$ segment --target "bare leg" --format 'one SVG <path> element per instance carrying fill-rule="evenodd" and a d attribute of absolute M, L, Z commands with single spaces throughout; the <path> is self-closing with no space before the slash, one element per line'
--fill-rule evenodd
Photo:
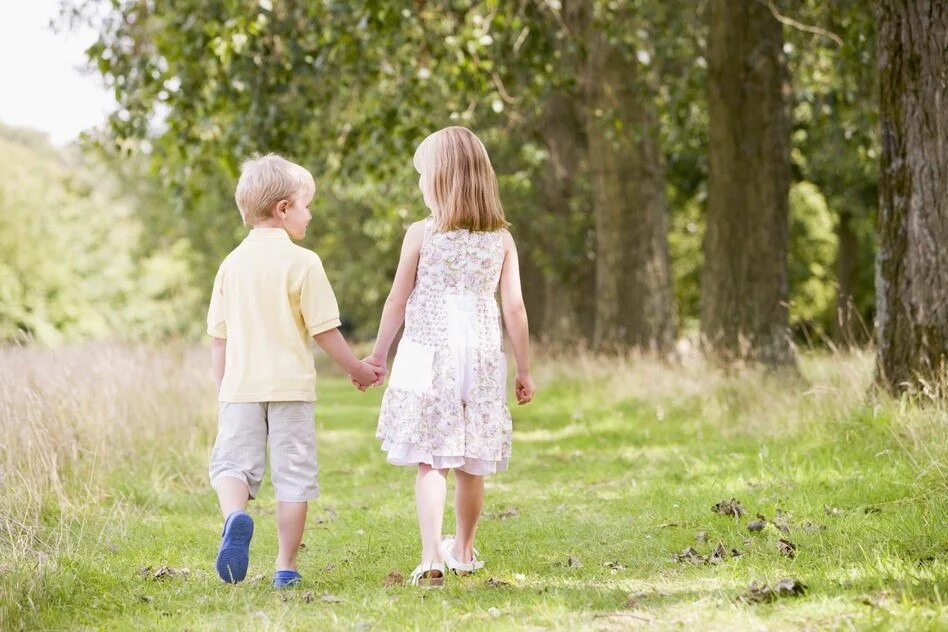
<path fill-rule="evenodd" d="M 249 498 L 249 489 L 244 481 L 231 476 L 222 476 L 217 483 L 217 490 L 220 509 L 225 519 L 235 511 L 245 511 Z"/>
<path fill-rule="evenodd" d="M 455 470 L 456 489 L 455 496 L 456 532 L 452 553 L 457 560 L 468 563 L 472 560 L 475 534 L 480 516 L 484 497 L 484 480 L 483 476 L 472 475 L 459 470 Z"/>
<path fill-rule="evenodd" d="M 441 533 L 446 495 L 446 478 L 447 470 L 434 469 L 430 466 L 422 463 L 418 467 L 415 486 L 416 506 L 422 542 L 422 562 L 425 567 L 443 562 L 441 551 Z"/>
<path fill-rule="evenodd" d="M 307 502 L 278 502 L 277 507 L 278 554 L 276 562 L 276 570 L 297 570 L 297 558 L 304 530 L 308 506 Z"/>

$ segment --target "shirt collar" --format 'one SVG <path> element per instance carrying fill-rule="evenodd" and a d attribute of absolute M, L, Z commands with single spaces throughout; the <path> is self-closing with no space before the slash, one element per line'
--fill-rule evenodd
<path fill-rule="evenodd" d="M 273 227 L 262 227 L 260 228 L 252 228 L 247 237 L 248 240 L 272 239 L 289 239 L 289 236 L 285 229 Z"/>

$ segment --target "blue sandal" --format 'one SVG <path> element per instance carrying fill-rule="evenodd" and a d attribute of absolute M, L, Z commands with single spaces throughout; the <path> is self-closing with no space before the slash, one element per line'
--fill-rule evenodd
<path fill-rule="evenodd" d="M 216 571 L 222 580 L 229 583 L 236 583 L 241 581 L 246 577 L 249 561 L 249 548 L 254 528 L 253 520 L 250 515 L 242 511 L 235 511 L 228 516 L 224 525 L 221 544 L 216 559 Z"/>
<path fill-rule="evenodd" d="M 272 583 L 272 587 L 279 589 L 296 586 L 300 584 L 302 579 L 301 575 L 297 571 L 289 570 L 279 570 L 274 573 Z"/>

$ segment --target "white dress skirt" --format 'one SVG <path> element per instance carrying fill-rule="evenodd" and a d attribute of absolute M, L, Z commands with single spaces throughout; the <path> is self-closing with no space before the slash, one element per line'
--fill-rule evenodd
<path fill-rule="evenodd" d="M 504 354 L 501 321 L 496 296 L 504 255 L 502 231 L 474 232 L 463 230 L 436 232 L 430 217 L 426 222 L 415 285 L 406 309 L 405 329 L 396 354 L 381 408 L 377 433 L 390 464 L 412 467 L 424 462 L 437 469 L 454 468 L 475 475 L 487 475 L 506 470 L 511 452 L 512 422 L 506 399 L 506 358 Z"/>

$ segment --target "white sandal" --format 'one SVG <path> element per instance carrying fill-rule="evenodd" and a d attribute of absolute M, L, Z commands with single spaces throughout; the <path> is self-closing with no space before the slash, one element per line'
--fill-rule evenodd
<path fill-rule="evenodd" d="M 443 587 L 445 575 L 444 570 L 444 563 L 437 563 L 426 566 L 420 563 L 411 574 L 409 581 L 410 585 L 422 587 L 437 588 Z"/>
<path fill-rule="evenodd" d="M 454 536 L 446 536 L 442 541 L 442 556 L 448 568 L 458 574 L 470 574 L 476 572 L 484 567 L 484 562 L 478 559 L 479 554 L 476 549 L 472 549 L 472 558 L 471 562 L 467 563 L 462 562 L 453 555 L 452 551 L 454 540 Z"/>

